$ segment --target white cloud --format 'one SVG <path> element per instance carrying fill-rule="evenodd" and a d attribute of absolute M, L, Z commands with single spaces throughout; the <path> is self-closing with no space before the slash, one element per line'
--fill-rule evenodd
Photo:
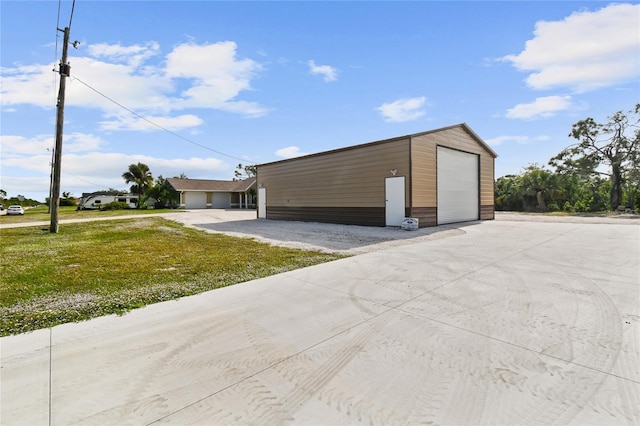
<path fill-rule="evenodd" d="M 210 178 L 212 174 L 222 171 L 229 170 L 229 166 L 220 159 L 211 157 L 205 158 L 198 158 L 194 157 L 186 159 L 182 159 L 148 158 L 150 168 L 154 167 L 156 171 L 154 175 L 163 174 L 168 177 L 178 175 L 183 172 L 188 176 L 193 178 L 200 177 L 206 177 Z M 232 173 L 229 173 L 229 179 L 232 179 Z M 159 173 L 160 170 L 165 172 Z"/>
<path fill-rule="evenodd" d="M 204 121 L 196 115 L 188 114 L 174 117 L 148 116 L 143 119 L 132 115 L 119 117 L 108 121 L 100 121 L 100 129 L 111 131 L 116 130 L 151 131 L 157 131 L 160 127 L 167 130 L 173 131 L 200 126 Z"/>
<path fill-rule="evenodd" d="M 501 59 L 511 62 L 518 69 L 532 72 L 526 80 L 527 84 L 534 89 L 549 89 L 563 87 L 579 92 L 583 92 L 635 80 L 640 76 L 640 39 L 638 35 L 640 4 L 613 4 L 594 12 L 588 11 L 576 12 L 561 21 L 541 21 L 536 24 L 534 38 L 528 41 L 523 51 L 516 55 L 507 55 Z"/>
<path fill-rule="evenodd" d="M 316 65 L 314 60 L 309 60 L 307 64 L 308 64 L 311 73 L 317 75 L 323 76 L 325 82 L 336 81 L 338 73 L 336 68 L 328 65 Z"/>
<path fill-rule="evenodd" d="M 484 139 L 484 140 L 488 145 L 492 146 L 496 146 L 501 145 L 504 143 L 513 142 L 519 144 L 526 144 L 530 140 L 528 136 L 519 136 L 503 135 L 505 136 L 494 137 L 496 138 Z"/>
<path fill-rule="evenodd" d="M 390 103 L 386 103 L 377 108 L 376 108 L 387 122 L 404 122 L 414 120 L 427 114 L 424 108 L 426 104 L 426 97 L 416 97 L 414 98 L 410 98 L 400 99 Z"/>
<path fill-rule="evenodd" d="M 227 41 L 213 44 L 196 45 L 192 43 L 177 45 L 167 57 L 166 70 L 167 77 L 185 79 L 192 84 L 181 92 L 181 97 L 176 106 L 180 108 L 192 107 L 221 109 L 236 112 L 243 112 L 243 107 L 249 107 L 251 116 L 265 115 L 266 111 L 256 112 L 256 104 L 244 102 L 231 102 L 242 91 L 251 89 L 250 81 L 262 67 L 256 62 L 249 59 L 236 60 L 236 43 Z M 231 103 L 231 108 L 225 105 Z"/>
<path fill-rule="evenodd" d="M 121 105 L 144 116 L 151 116 L 164 122 L 177 123 L 193 126 L 201 125 L 203 121 L 192 114 L 176 117 L 170 117 L 174 112 L 189 108 L 221 110 L 250 117 L 258 117 L 267 114 L 270 110 L 254 102 L 237 99 L 242 93 L 251 90 L 251 82 L 262 69 L 260 64 L 250 59 L 238 59 L 236 53 L 237 45 L 232 42 L 205 44 L 186 43 L 175 46 L 164 58 L 160 58 L 160 46 L 153 41 L 143 45 L 126 46 L 102 43 L 88 46 L 86 51 L 89 55 L 71 57 L 71 76 L 68 80 L 65 105 L 99 109 L 108 117 L 118 119 L 125 116 Z M 2 106 L 5 111 L 12 105 L 27 104 L 54 109 L 56 103 L 57 85 L 52 70 L 56 64 L 43 65 L 18 65 L 14 67 L 2 67 L 0 80 Z M 134 119 L 130 118 L 121 124 L 109 124 L 112 129 L 129 129 Z"/>
<path fill-rule="evenodd" d="M 301 152 L 299 147 L 295 146 L 290 146 L 278 150 L 274 153 L 278 156 L 284 158 L 289 158 L 298 157 L 300 156 L 307 155 L 307 153 Z"/>
<path fill-rule="evenodd" d="M 147 164 L 155 177 L 162 175 L 166 177 L 178 176 L 183 173 L 192 178 L 211 178 L 226 172 L 231 180 L 232 176 L 231 166 L 216 158 L 162 158 L 145 155 L 132 155 L 121 153 L 85 152 L 87 153 L 63 153 L 61 182 L 62 191 L 67 191 L 78 195 L 82 192 L 90 192 L 111 187 L 123 189 L 127 187 L 121 176 L 129 164 L 140 162 Z M 27 176 L 11 175 L 2 175 L 3 186 L 9 190 L 14 187 L 19 187 L 26 192 L 34 192 L 47 193 L 50 182 L 51 155 L 45 152 L 41 155 L 25 155 L 3 158 L 3 167 L 13 167 L 15 171 L 21 169 L 21 175 L 26 172 Z"/>
<path fill-rule="evenodd" d="M 32 198 L 43 203 L 45 198 L 49 196 L 50 179 L 48 174 L 39 177 L 27 176 L 29 177 L 11 176 L 2 176 L 2 187 L 6 190 L 9 197 L 20 195 L 24 195 L 28 198 Z M 19 188 L 18 190 L 14 190 L 14 188 Z"/>
<path fill-rule="evenodd" d="M 4 111 L 9 105 L 26 104 L 30 104 L 42 107 L 54 108 L 56 104 L 57 91 L 54 83 L 53 64 L 45 65 L 19 65 L 12 68 L 3 66 L 0 70 L 0 100 Z"/>
<path fill-rule="evenodd" d="M 90 134 L 78 133 L 69 133 L 64 136 L 62 163 L 62 190 L 78 194 L 111 187 L 125 189 L 126 185 L 121 176 L 130 163 L 143 162 L 149 166 L 154 176 L 172 177 L 183 173 L 192 178 L 218 178 L 226 176 L 232 178 L 232 167 L 218 158 L 165 158 L 148 155 L 128 154 L 116 152 L 99 152 L 107 143 L 100 138 Z M 13 135 L 2 135 L 0 139 L 2 146 L 0 161 L 3 173 L 1 177 L 3 188 L 13 194 L 13 188 L 19 188 L 22 193 L 31 194 L 42 202 L 48 195 L 54 139 L 52 135 L 41 135 L 30 138 Z"/>
<path fill-rule="evenodd" d="M 148 67 L 144 70 L 121 64 L 105 62 L 86 57 L 80 57 L 73 60 L 71 76 L 66 85 L 67 91 L 65 104 L 69 106 L 96 108 L 108 113 L 125 111 L 118 104 L 141 113 L 156 112 L 168 113 L 173 109 L 174 101 L 170 98 L 175 84 L 163 74 L 162 69 Z"/>
<path fill-rule="evenodd" d="M 52 149 L 54 145 L 54 137 L 51 135 L 41 135 L 30 138 L 26 138 L 21 136 L 11 135 L 2 135 L 0 138 L 0 142 L 2 146 L 2 156 L 3 164 L 6 166 L 5 162 L 7 158 L 11 158 L 17 155 L 33 155 L 46 153 L 48 149 Z"/>
<path fill-rule="evenodd" d="M 186 159 L 176 158 L 160 158 L 147 155 L 132 155 L 120 153 L 108 153 L 93 152 L 84 154 L 67 154 L 63 156 L 64 173 L 85 178 L 90 181 L 103 180 L 115 180 L 123 183 L 121 176 L 129 164 L 140 162 L 148 165 L 154 177 L 161 175 L 168 177 L 185 173 L 190 177 L 213 174 L 221 170 L 225 170 L 229 167 L 222 161 L 216 158 L 190 158 Z"/>
<path fill-rule="evenodd" d="M 154 42 L 149 42 L 144 45 L 138 45 L 122 46 L 119 44 L 113 44 L 101 43 L 93 44 L 88 46 L 88 51 L 91 56 L 98 58 L 104 58 L 112 62 L 124 63 L 132 67 L 137 67 L 153 56 L 158 55 L 160 51 L 160 47 L 158 43 Z"/>
<path fill-rule="evenodd" d="M 526 104 L 519 104 L 507 110 L 506 117 L 514 119 L 530 119 L 551 117 L 560 111 L 566 110 L 572 107 L 571 96 L 548 96 L 536 98 L 533 102 Z"/>
<path fill-rule="evenodd" d="M 13 158 L 23 156 L 46 155 L 47 151 L 51 151 L 55 144 L 55 137 L 52 135 L 38 135 L 31 138 L 27 138 L 15 135 L 1 135 L 0 139 L 2 146 L 2 154 L 3 162 L 8 158 Z M 105 143 L 102 139 L 93 135 L 75 132 L 64 135 L 63 140 L 63 152 L 84 152 L 93 151 L 98 149 Z"/>
<path fill-rule="evenodd" d="M 225 111 L 231 112 L 238 113 L 250 118 L 254 118 L 261 117 L 269 113 L 272 109 L 263 107 L 257 103 L 253 102 L 241 101 L 228 101 L 218 107 L 218 109 Z"/>
<path fill-rule="evenodd" d="M 504 135 L 489 139 L 484 139 L 487 144 L 491 146 L 496 146 L 501 145 L 504 143 L 514 143 L 522 145 L 527 144 L 532 142 L 536 142 L 549 140 L 549 137 L 545 135 L 533 138 L 529 136 L 519 135 Z"/>
<path fill-rule="evenodd" d="M 101 138 L 93 135 L 75 132 L 76 133 L 69 133 L 64 135 L 63 140 L 63 152 L 88 152 L 100 149 L 105 143 Z"/>

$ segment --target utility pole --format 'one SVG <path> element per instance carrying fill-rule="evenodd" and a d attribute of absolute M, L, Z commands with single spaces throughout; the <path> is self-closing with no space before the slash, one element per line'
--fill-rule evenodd
<path fill-rule="evenodd" d="M 57 29 L 64 33 L 62 54 L 62 58 L 59 66 L 60 82 L 57 103 L 56 130 L 55 146 L 53 154 L 53 169 L 50 202 L 50 215 L 51 213 L 49 233 L 58 233 L 58 215 L 60 196 L 61 162 L 62 152 L 64 113 L 66 79 L 70 74 L 70 67 L 67 61 L 70 28 L 65 26 L 64 30 Z"/>

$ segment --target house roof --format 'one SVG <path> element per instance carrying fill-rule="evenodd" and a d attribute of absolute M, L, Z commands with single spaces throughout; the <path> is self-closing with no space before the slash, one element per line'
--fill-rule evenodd
<path fill-rule="evenodd" d="M 241 181 L 231 181 L 217 180 L 170 178 L 166 179 L 175 190 L 180 192 L 189 191 L 225 192 L 243 192 L 249 190 L 256 182 L 255 176 Z"/>
<path fill-rule="evenodd" d="M 319 156 L 331 153 L 344 151 L 361 148 L 370 145 L 382 144 L 404 139 L 414 137 L 440 132 L 459 127 L 463 129 L 480 145 L 489 152 L 492 157 L 497 158 L 498 154 L 472 130 L 468 124 L 464 123 L 454 125 L 445 127 L 418 133 L 411 134 L 378 141 L 355 145 L 322 152 L 315 153 L 297 157 L 261 164 L 258 166 L 261 166 L 298 160 L 302 158 Z"/>

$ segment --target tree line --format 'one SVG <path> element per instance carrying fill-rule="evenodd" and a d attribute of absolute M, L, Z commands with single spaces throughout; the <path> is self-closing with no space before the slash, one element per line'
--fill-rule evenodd
<path fill-rule="evenodd" d="M 595 122 L 591 117 L 574 123 L 569 136 L 577 140 L 548 161 L 548 165 L 531 164 L 523 169 L 520 174 L 501 177 L 495 182 L 495 210 L 544 212 L 553 211 L 582 212 L 594 212 L 623 209 L 640 210 L 640 103 L 634 109 L 627 112 L 619 111 L 602 123 Z"/>
<path fill-rule="evenodd" d="M 154 179 L 149 166 L 143 163 L 139 162 L 128 165 L 127 170 L 121 175 L 126 184 L 130 184 L 129 191 L 131 194 L 137 196 L 137 208 L 143 208 L 147 205 L 149 200 L 153 200 L 154 208 L 176 208 L 179 202 L 179 194 L 162 175 Z M 234 173 L 234 180 L 242 180 L 256 175 L 256 165 L 238 165 Z M 60 201 L 60 206 L 72 206 L 78 204 L 75 196 L 68 192 L 63 192 Z M 96 192 L 107 194 L 120 195 L 124 195 L 126 191 L 110 188 L 107 190 L 101 190 Z M 114 202 L 104 208 L 114 209 L 127 208 L 126 204 Z M 0 201 L 5 201 L 6 192 L 0 189 Z M 178 176 L 174 176 L 174 178 L 183 179 L 189 178 L 183 173 Z M 49 204 L 49 198 L 47 198 L 45 203 Z M 40 204 L 34 201 L 35 205 Z M 24 202 L 19 204 L 27 205 Z"/>

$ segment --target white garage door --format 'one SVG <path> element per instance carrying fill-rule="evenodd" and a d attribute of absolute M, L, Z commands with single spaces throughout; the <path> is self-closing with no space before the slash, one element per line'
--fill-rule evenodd
<path fill-rule="evenodd" d="M 479 155 L 467 153 L 442 147 L 437 147 L 437 180 L 438 224 L 477 220 L 479 219 Z"/>
<path fill-rule="evenodd" d="M 221 208 L 223 209 L 230 208 L 230 194 L 228 193 L 212 193 L 212 207 L 215 208 Z"/>
<path fill-rule="evenodd" d="M 206 209 L 206 193 L 202 192 L 185 192 L 185 208 L 190 209 Z"/>

